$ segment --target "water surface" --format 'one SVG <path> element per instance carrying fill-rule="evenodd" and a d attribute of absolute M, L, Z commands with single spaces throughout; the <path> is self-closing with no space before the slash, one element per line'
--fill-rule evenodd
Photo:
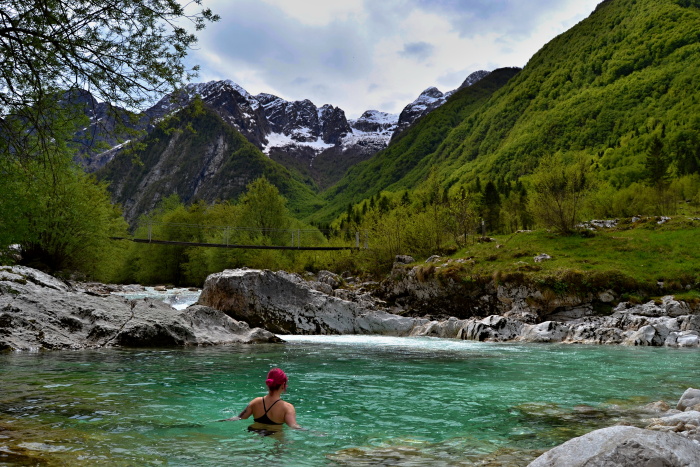
<path fill-rule="evenodd" d="M 545 449 L 593 429 L 623 421 L 643 426 L 648 414 L 638 408 L 657 399 L 675 403 L 686 388 L 700 386 L 698 349 L 675 349 L 557 345 L 492 344 L 447 339 L 362 336 L 284 336 L 288 343 L 170 350 L 106 350 L 66 352 L 12 353 L 0 354 L 0 463 L 35 463 L 87 465 L 220 465 L 235 462 L 238 466 L 263 465 L 276 461 L 282 465 L 482 465 L 525 465 Z M 239 413 L 250 399 L 263 393 L 265 372 L 277 365 L 289 373 L 290 387 L 285 399 L 296 406 L 298 422 L 309 431 L 286 430 L 280 435 L 264 437 L 247 431 L 248 421 L 216 422 Z"/>

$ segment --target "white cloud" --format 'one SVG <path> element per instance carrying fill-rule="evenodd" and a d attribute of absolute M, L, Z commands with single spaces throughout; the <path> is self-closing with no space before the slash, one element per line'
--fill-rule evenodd
<path fill-rule="evenodd" d="M 320 26 L 328 24 L 335 21 L 345 21 L 354 16 L 362 16 L 364 12 L 363 4 L 363 0 L 345 0 L 341 1 L 323 0 L 305 0 L 301 1 L 279 0 L 262 0 L 263 2 L 280 10 L 290 17 L 305 25 Z"/>
<path fill-rule="evenodd" d="M 524 66 L 532 55 L 547 42 L 590 14 L 600 0 L 541 0 L 525 2 L 521 0 L 311 0 L 211 0 L 205 3 L 221 16 L 222 20 L 201 31 L 199 49 L 189 59 L 202 65 L 201 80 L 232 79 L 252 93 L 267 92 L 292 100 L 310 99 L 318 106 L 329 103 L 343 108 L 349 117 L 356 117 L 369 108 L 397 113 L 427 87 L 437 86 L 443 91 L 454 89 L 473 71 L 508 66 Z"/>

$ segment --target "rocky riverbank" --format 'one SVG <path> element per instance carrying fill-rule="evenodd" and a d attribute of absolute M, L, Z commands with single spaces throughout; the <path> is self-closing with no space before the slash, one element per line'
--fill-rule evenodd
<path fill-rule="evenodd" d="M 552 342 L 680 347 L 700 347 L 700 309 L 670 296 L 643 304 L 616 303 L 612 292 L 599 294 L 596 299 L 611 304 L 609 315 L 596 314 L 594 303 L 575 297 L 551 297 L 545 307 L 541 291 L 523 286 L 489 285 L 491 292 L 470 298 L 470 308 L 458 312 L 463 318 L 450 316 L 440 304 L 455 291 L 455 284 L 440 285 L 420 279 L 420 266 L 407 269 L 397 261 L 398 274 L 394 274 L 381 283 L 357 283 L 327 271 L 304 277 L 293 273 L 247 269 L 227 270 L 208 277 L 197 305 L 179 311 L 159 301 L 147 299 L 130 300 L 114 295 L 113 287 L 96 284 L 69 284 L 27 267 L 0 268 L 0 349 L 69 349 L 111 346 L 152 346 L 211 345 L 241 342 L 279 342 L 275 334 L 377 334 L 401 336 L 425 336 L 486 341 Z M 432 314 L 420 316 L 407 297 L 414 297 L 421 310 L 430 309 Z"/>
<path fill-rule="evenodd" d="M 278 342 L 279 338 L 267 331 L 257 328 L 250 328 L 247 323 L 234 320 L 218 310 L 203 306 L 191 306 L 185 310 L 179 311 L 160 301 L 147 299 L 130 300 L 114 295 L 104 295 L 94 292 L 93 288 L 82 290 L 34 269 L 18 266 L 0 268 L 0 350 L 81 349 L 119 346 L 130 347 L 161 347 L 195 345 L 221 345 L 239 343 Z"/>
<path fill-rule="evenodd" d="M 475 303 L 491 303 L 478 313 L 477 305 L 472 307 L 469 318 L 432 319 L 428 316 L 407 316 L 404 307 L 389 304 L 376 296 L 397 285 L 388 280 L 381 284 L 362 284 L 346 287 L 341 277 L 325 270 L 309 281 L 296 274 L 263 270 L 237 269 L 211 275 L 206 281 L 198 303 L 223 311 L 233 318 L 281 334 L 382 334 L 400 336 L 427 336 L 487 341 L 553 342 L 681 347 L 700 347 L 700 310 L 667 295 L 657 302 L 634 305 L 627 302 L 618 302 L 607 316 L 596 315 L 593 304 L 564 297 L 546 312 L 542 310 L 541 292 L 521 285 L 511 288 L 501 285 L 493 287 L 493 293 L 471 298 Z M 441 291 L 426 291 L 420 284 L 410 292 L 426 303 L 430 294 L 440 297 Z M 445 315 L 437 302 L 432 312 L 437 315 Z M 482 315 L 495 309 L 503 314 Z M 402 293 L 406 293 L 406 279 L 402 279 Z M 610 293 L 599 299 L 614 301 Z"/>
<path fill-rule="evenodd" d="M 544 307 L 538 291 L 521 285 L 516 287 L 494 286 L 492 295 L 472 298 L 478 302 L 465 318 L 433 319 L 429 316 L 411 316 L 408 305 L 382 300 L 398 289 L 394 277 L 382 283 L 359 284 L 326 271 L 304 277 L 291 273 L 246 269 L 228 270 L 208 277 L 197 305 L 179 311 L 162 302 L 149 299 L 129 300 L 114 294 L 110 286 L 68 284 L 38 271 L 23 267 L 2 267 L 0 271 L 0 350 L 78 349 L 121 346 L 132 347 L 161 347 L 195 345 L 215 345 L 281 341 L 275 334 L 379 334 L 403 336 L 430 336 L 488 341 L 555 342 L 691 347 L 700 347 L 700 315 L 697 308 L 668 296 L 654 302 L 634 305 L 599 296 L 597 300 L 609 300 L 614 307 L 607 316 L 596 315 L 593 305 L 564 297 L 556 306 Z M 645 427 L 615 426 L 595 431 L 569 441 L 547 452 L 532 462 L 533 467 L 628 465 L 700 465 L 700 390 L 688 389 L 673 410 L 661 401 L 649 408 L 659 415 L 649 419 Z M 429 291 L 421 287 L 405 295 L 409 274 L 400 278 L 403 296 L 425 293 L 421 306 L 428 306 L 431 296 L 445 296 L 445 290 Z M 502 314 L 474 315 L 479 301 L 489 304 L 481 313 L 497 310 Z M 435 304 L 434 315 L 444 315 L 446 311 Z M 422 284 L 420 273 L 416 268 L 412 276 Z"/>

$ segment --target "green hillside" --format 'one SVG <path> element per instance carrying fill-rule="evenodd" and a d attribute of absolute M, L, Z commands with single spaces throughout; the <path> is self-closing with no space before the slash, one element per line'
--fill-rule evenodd
<path fill-rule="evenodd" d="M 427 157 L 438 149 L 444 140 L 455 127 L 478 111 L 498 89 L 505 85 L 520 70 L 516 68 L 498 69 L 472 86 L 458 91 L 441 107 L 422 118 L 419 122 L 405 130 L 394 138 L 388 148 L 380 152 L 372 158 L 351 168 L 342 180 L 324 194 L 329 204 L 315 214 L 316 219 L 326 219 L 335 215 L 346 207 L 348 203 L 354 203 L 374 195 L 385 189 L 411 189 L 421 182 L 430 169 L 430 163 Z"/>
<path fill-rule="evenodd" d="M 319 207 L 320 202 L 310 186 L 311 182 L 292 172 L 264 155 L 261 151 L 223 121 L 214 111 L 197 101 L 163 122 L 140 144 L 138 150 L 119 153 L 98 175 L 102 179 L 109 180 L 114 199 L 123 205 L 128 218 L 133 221 L 140 215 L 151 211 L 160 199 L 175 193 L 187 204 L 200 200 L 210 202 L 235 199 L 245 191 L 247 184 L 264 175 L 289 201 L 289 207 L 296 216 L 303 217 Z"/>
<path fill-rule="evenodd" d="M 646 177 L 645 161 L 652 139 L 659 138 L 670 163 L 668 177 L 697 173 L 700 168 L 700 3 L 696 0 L 607 0 L 599 5 L 591 16 L 543 47 L 530 61 L 525 68 L 500 89 L 492 82 L 491 93 L 469 99 L 464 91 L 424 118 L 406 134 L 372 159 L 348 172 L 345 178 L 325 193 L 330 205 L 318 215 L 327 219 L 340 213 L 350 203 L 359 201 L 385 189 L 415 188 L 434 170 L 444 187 L 470 184 L 479 176 L 481 180 L 516 181 L 534 171 L 543 155 L 558 153 L 565 161 L 580 156 L 590 158 L 596 179 L 616 189 L 623 188 Z"/>

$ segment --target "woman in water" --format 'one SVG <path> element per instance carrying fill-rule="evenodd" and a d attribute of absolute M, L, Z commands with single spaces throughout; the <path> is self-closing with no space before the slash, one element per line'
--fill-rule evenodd
<path fill-rule="evenodd" d="M 275 431 L 275 427 L 280 427 L 285 423 L 290 427 L 296 429 L 301 429 L 296 420 L 296 413 L 293 405 L 280 399 L 282 394 L 286 391 L 288 379 L 284 371 L 278 368 L 274 368 L 267 374 L 266 384 L 269 390 L 268 395 L 253 399 L 242 412 L 237 416 L 226 420 L 228 421 L 246 419 L 253 415 L 255 423 L 248 428 L 254 431 L 267 430 Z"/>

